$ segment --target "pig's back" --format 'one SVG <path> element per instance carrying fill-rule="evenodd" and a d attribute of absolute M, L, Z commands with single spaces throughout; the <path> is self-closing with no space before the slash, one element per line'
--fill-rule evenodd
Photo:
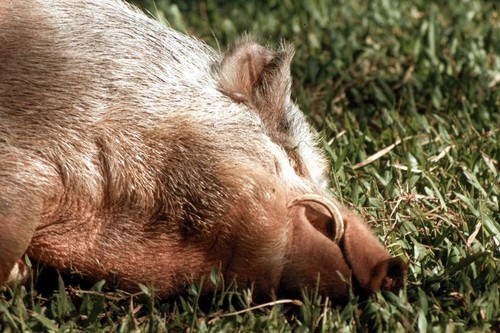
<path fill-rule="evenodd" d="M 128 205 L 152 212 L 167 209 L 194 198 L 210 198 L 207 208 L 225 194 L 229 177 L 234 184 L 235 165 L 249 165 L 249 169 L 275 170 L 273 152 L 262 148 L 269 144 L 269 138 L 262 132 L 260 119 L 256 114 L 219 92 L 211 67 L 221 56 L 201 42 L 162 26 L 119 1 L 110 0 L 66 1 L 16 1 L 0 3 L 0 125 L 0 156 L 29 156 L 48 173 L 56 173 L 66 192 L 98 204 L 105 200 L 107 205 Z M 178 198 L 158 199 L 159 193 L 182 193 Z M 193 212 L 195 225 L 205 215 Z"/>
<path fill-rule="evenodd" d="M 164 101 L 168 100 L 169 109 L 189 107 L 186 103 L 192 96 L 217 95 L 216 83 L 211 74 L 210 67 L 220 56 L 201 42 L 164 27 L 132 9 L 119 1 L 16 1 L 0 4 L 0 74 L 0 110 L 1 114 L 14 113 L 19 117 L 23 114 L 31 115 L 43 108 L 44 113 L 51 112 L 45 125 L 54 123 L 53 113 L 60 113 L 66 123 L 70 116 L 79 117 L 80 124 L 87 121 L 94 122 L 102 115 L 115 110 L 130 111 L 139 109 L 151 112 L 167 111 L 155 104 L 165 105 Z"/>

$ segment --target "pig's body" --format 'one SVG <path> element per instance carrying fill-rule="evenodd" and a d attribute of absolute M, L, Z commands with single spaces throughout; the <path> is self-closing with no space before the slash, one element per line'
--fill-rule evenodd
<path fill-rule="evenodd" d="M 253 282 L 259 294 L 299 292 L 301 287 L 313 288 L 320 273 L 322 292 L 333 297 L 345 297 L 348 288 L 338 273 L 348 281 L 352 270 L 355 284 L 368 291 L 376 290 L 393 278 L 399 281 L 405 269 L 398 260 L 392 259 L 358 219 L 341 208 L 346 231 L 340 242 L 334 242 L 331 225 L 335 220 L 322 205 L 307 200 L 291 206 L 289 201 L 306 194 L 318 195 L 332 202 L 325 190 L 327 165 L 303 116 L 289 98 L 289 71 L 290 50 L 270 51 L 247 39 L 239 42 L 223 56 L 202 43 L 158 24 L 120 2 L 110 0 L 18 1 L 0 2 L 0 229 L 0 284 L 5 281 L 15 263 L 26 253 L 32 258 L 64 270 L 76 270 L 95 279 L 115 277 L 123 288 L 136 289 L 138 283 L 153 284 L 163 296 L 176 294 L 187 284 L 198 280 L 217 265 L 228 279 L 235 277 L 240 283 Z"/>

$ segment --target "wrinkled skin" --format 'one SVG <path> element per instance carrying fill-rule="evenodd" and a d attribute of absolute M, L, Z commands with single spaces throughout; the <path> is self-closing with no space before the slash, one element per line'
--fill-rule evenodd
<path fill-rule="evenodd" d="M 162 26 L 121 2 L 113 0 L 15 0 L 0 2 L 0 207 L 0 285 L 24 274 L 20 259 L 24 255 L 64 271 L 77 271 L 93 279 L 114 278 L 121 288 L 136 290 L 138 283 L 154 285 L 160 296 L 176 295 L 188 284 L 199 280 L 217 265 L 226 279 L 236 279 L 240 286 L 252 283 L 257 293 L 264 296 L 298 294 L 302 288 L 314 288 L 320 275 L 319 291 L 335 300 L 345 299 L 351 283 L 357 292 L 366 293 L 401 286 L 406 268 L 400 259 L 391 257 L 362 221 L 339 204 L 326 190 L 328 165 L 304 116 L 290 98 L 290 63 L 293 53 L 289 47 L 271 51 L 246 36 L 230 47 L 225 54 L 220 54 L 195 39 Z M 313 195 L 323 200 L 299 200 L 303 195 Z"/>

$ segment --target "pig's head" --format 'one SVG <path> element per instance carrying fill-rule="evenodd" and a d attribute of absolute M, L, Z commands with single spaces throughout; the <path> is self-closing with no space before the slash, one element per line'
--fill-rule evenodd
<path fill-rule="evenodd" d="M 320 293 L 338 300 L 346 298 L 349 292 L 350 285 L 357 294 L 368 294 L 381 289 L 391 290 L 402 285 L 407 267 L 401 259 L 392 257 L 373 235 L 365 223 L 334 200 L 326 191 L 328 164 L 318 147 L 316 138 L 300 111 L 290 99 L 290 64 L 294 51 L 288 47 L 284 47 L 279 51 L 272 51 L 245 37 L 229 49 L 217 68 L 219 77 L 219 89 L 235 102 L 244 104 L 259 115 L 266 133 L 274 143 L 284 151 L 293 170 L 293 177 L 283 176 L 283 183 L 294 182 L 306 184 L 299 191 L 293 190 L 294 185 L 290 185 L 286 207 L 288 239 L 281 276 L 277 290 L 280 295 L 296 295 L 303 288 L 313 289 L 318 285 Z M 299 194 L 307 192 L 315 194 Z"/>

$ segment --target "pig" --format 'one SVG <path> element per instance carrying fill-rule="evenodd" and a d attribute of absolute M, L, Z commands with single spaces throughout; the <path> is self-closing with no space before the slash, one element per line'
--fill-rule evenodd
<path fill-rule="evenodd" d="M 27 273 L 22 264 L 23 255 L 62 271 L 75 271 L 89 278 L 114 280 L 121 289 L 135 291 L 140 283 L 154 287 L 159 297 L 173 297 L 217 267 L 225 280 L 235 280 L 240 287 L 252 286 L 256 295 L 269 298 L 300 294 L 301 290 L 315 290 L 339 303 L 353 290 L 361 295 L 401 287 L 407 267 L 401 258 L 391 256 L 359 217 L 342 206 L 328 190 L 329 164 L 318 144 L 318 137 L 292 99 L 290 69 L 293 53 L 292 46 L 268 47 L 245 35 L 222 53 L 191 37 L 159 24 L 130 5 L 117 0 L 14 0 L 0 3 L 0 286 Z"/>

